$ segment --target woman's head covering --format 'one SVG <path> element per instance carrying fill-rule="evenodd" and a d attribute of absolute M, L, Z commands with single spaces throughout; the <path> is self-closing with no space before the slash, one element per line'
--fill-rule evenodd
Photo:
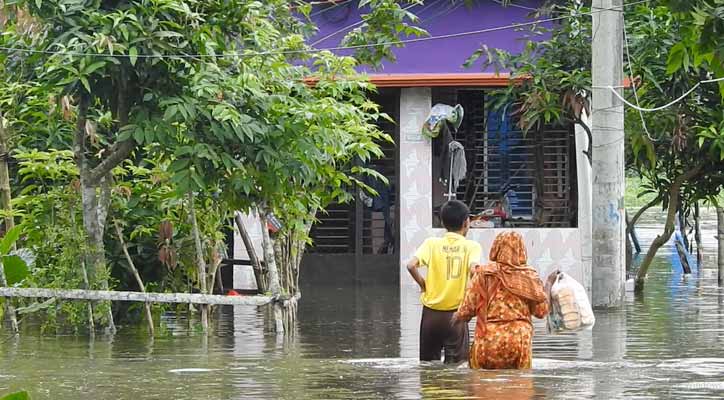
<path fill-rule="evenodd" d="M 524 242 L 522 237 L 519 233 L 512 231 L 504 232 L 497 235 L 492 245 L 489 256 L 490 261 L 513 266 L 523 266 L 527 264 L 527 254 Z"/>
<path fill-rule="evenodd" d="M 527 252 L 521 235 L 516 232 L 510 231 L 497 234 L 490 251 L 489 258 L 492 263 L 483 269 L 483 273 L 489 276 L 498 278 L 503 287 L 521 298 L 535 302 L 545 301 L 546 297 L 540 280 L 535 269 L 527 265 Z M 488 288 L 494 288 L 493 292 L 497 289 L 497 285 L 487 285 Z M 491 298 L 495 293 L 489 293 L 487 297 Z"/>

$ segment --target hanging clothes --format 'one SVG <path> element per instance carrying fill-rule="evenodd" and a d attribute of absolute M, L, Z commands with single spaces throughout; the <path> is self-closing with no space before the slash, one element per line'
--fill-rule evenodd
<path fill-rule="evenodd" d="M 457 131 L 462 123 L 464 112 L 463 107 L 459 104 L 454 107 L 439 103 L 433 106 L 422 126 L 422 134 L 430 138 L 435 138 L 439 136 L 442 130 L 446 128 L 448 123 L 452 124 L 454 131 Z"/>
<path fill-rule="evenodd" d="M 461 143 L 453 140 L 449 145 L 449 153 L 450 159 L 449 163 L 451 167 L 449 177 L 450 193 L 454 193 L 456 189 L 467 174 L 467 164 L 466 160 L 465 149 Z"/>

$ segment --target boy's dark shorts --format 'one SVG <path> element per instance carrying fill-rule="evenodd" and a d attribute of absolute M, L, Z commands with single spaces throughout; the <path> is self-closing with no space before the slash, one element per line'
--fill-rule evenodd
<path fill-rule="evenodd" d="M 468 360 L 469 348 L 469 337 L 468 326 L 466 322 L 460 321 L 453 325 L 450 322 L 455 310 L 449 311 L 439 311 L 423 306 L 420 330 L 420 361 L 439 361 L 441 358 L 441 351 L 444 350 L 445 357 L 444 363 L 460 363 Z"/>

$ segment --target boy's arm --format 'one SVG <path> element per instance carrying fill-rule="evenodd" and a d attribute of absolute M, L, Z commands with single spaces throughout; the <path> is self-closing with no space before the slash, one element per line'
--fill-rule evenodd
<path fill-rule="evenodd" d="M 419 272 L 418 267 L 420 266 L 420 262 L 417 257 L 413 257 L 407 265 L 407 269 L 410 274 L 420 287 L 422 292 L 426 292 L 426 284 L 425 280 Z"/>

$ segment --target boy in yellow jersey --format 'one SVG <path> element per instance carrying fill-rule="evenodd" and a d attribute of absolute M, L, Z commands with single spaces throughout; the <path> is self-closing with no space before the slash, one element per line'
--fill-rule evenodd
<path fill-rule="evenodd" d="M 462 302 L 470 273 L 470 268 L 480 262 L 481 248 L 479 244 L 465 238 L 469 228 L 469 209 L 463 202 L 452 200 L 443 205 L 440 212 L 440 217 L 447 232 L 443 237 L 434 237 L 426 239 L 407 266 L 408 271 L 422 289 L 421 300 L 423 307 L 420 329 L 420 361 L 441 360 L 441 350 L 444 349 L 445 363 L 456 363 L 467 361 L 469 349 L 469 337 L 467 324 L 462 322 L 451 323 L 452 316 Z M 427 280 L 420 275 L 418 267 L 427 266 Z"/>

